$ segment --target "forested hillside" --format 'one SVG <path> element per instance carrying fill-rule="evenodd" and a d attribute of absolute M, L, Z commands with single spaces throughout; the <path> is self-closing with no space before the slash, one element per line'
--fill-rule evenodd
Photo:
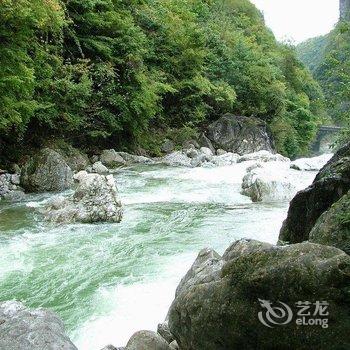
<path fill-rule="evenodd" d="M 345 126 L 349 126 L 350 120 L 350 22 L 345 18 L 338 23 L 334 30 L 325 36 L 311 39 L 297 46 L 297 51 L 300 59 L 307 65 L 322 88 L 325 96 L 328 114 L 332 118 L 334 123 Z"/>
<path fill-rule="evenodd" d="M 20 156 L 22 148 L 36 146 L 50 138 L 66 138 L 79 147 L 110 146 L 132 150 L 139 146 L 151 152 L 157 152 L 157 134 L 166 133 L 169 128 L 180 129 L 190 133 L 226 112 L 261 118 L 270 124 L 279 152 L 292 156 L 306 152 L 319 122 L 324 114 L 322 94 L 318 85 L 300 62 L 291 48 L 278 44 L 270 31 L 266 28 L 261 13 L 247 0 L 53 0 L 5 0 L 1 2 L 0 55 L 0 145 L 2 155 L 14 159 Z"/>
<path fill-rule="evenodd" d="M 297 55 L 300 59 L 310 70 L 313 74 L 317 70 L 323 61 L 325 57 L 326 53 L 326 48 L 328 44 L 329 40 L 329 35 L 321 36 L 309 39 L 303 42 L 296 46 Z"/>

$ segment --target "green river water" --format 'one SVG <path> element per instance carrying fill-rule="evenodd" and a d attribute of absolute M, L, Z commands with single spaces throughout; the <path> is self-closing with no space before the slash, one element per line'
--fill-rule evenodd
<path fill-rule="evenodd" d="M 238 164 L 229 167 L 191 169 L 160 166 L 137 166 L 122 170 L 115 176 L 124 208 L 124 218 L 120 224 L 107 224 L 85 225 L 80 224 L 56 226 L 44 222 L 37 210 L 51 195 L 30 195 L 26 202 L 18 204 L 0 203 L 0 301 L 16 299 L 22 301 L 29 307 L 45 307 L 54 309 L 65 322 L 67 333 L 80 350 L 97 350 L 110 343 L 119 346 L 124 345 L 134 331 L 142 329 L 155 329 L 157 324 L 164 319 L 178 283 L 202 248 L 213 247 L 221 254 L 232 241 L 239 238 L 248 237 L 275 243 L 282 222 L 286 215 L 288 203 L 254 204 L 240 193 L 241 180 L 247 165 Z M 306 185 L 311 182 L 315 174 L 300 173 L 299 178 Z"/>

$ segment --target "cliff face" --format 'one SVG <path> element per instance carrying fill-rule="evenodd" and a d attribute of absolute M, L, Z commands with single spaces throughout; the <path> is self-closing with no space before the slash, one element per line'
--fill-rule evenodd
<path fill-rule="evenodd" d="M 343 20 L 350 20 L 350 0 L 340 0 L 340 19 Z"/>

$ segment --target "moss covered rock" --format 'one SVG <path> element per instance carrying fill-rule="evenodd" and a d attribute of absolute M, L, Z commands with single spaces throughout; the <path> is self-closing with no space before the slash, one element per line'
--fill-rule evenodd
<path fill-rule="evenodd" d="M 323 213 L 316 223 L 310 234 L 309 239 L 310 242 L 333 246 L 343 250 L 350 255 L 350 191 L 348 194 L 344 196 L 330 208 L 327 212 Z"/>
<path fill-rule="evenodd" d="M 73 173 L 66 160 L 61 154 L 49 148 L 44 148 L 26 162 L 22 168 L 21 177 L 21 186 L 28 192 L 40 192 L 63 191 L 69 188 L 73 185 Z"/>
<path fill-rule="evenodd" d="M 287 218 L 284 223 L 280 233 L 279 239 L 281 242 L 298 243 L 308 240 L 310 233 L 320 216 L 325 212 L 344 195 L 350 190 L 350 143 L 339 150 L 325 166 L 321 170 L 316 177 L 312 185 L 297 194 L 291 202 Z"/>
<path fill-rule="evenodd" d="M 177 295 L 169 311 L 169 327 L 181 349 L 201 350 L 254 349 L 266 350 L 277 349 L 346 349 L 350 347 L 350 298 L 350 257 L 339 249 L 311 243 L 304 243 L 281 247 L 254 241 L 242 240 L 231 245 L 221 259 L 222 266 L 217 274 L 218 263 L 216 254 L 213 263 L 213 272 L 210 279 L 206 280 L 192 273 Z M 312 326 L 302 326 L 297 324 L 297 304 L 300 300 L 314 303 L 325 300 L 329 303 L 327 321 L 330 327 Z M 260 322 L 257 314 L 266 312 L 258 299 L 275 303 L 282 302 L 290 307 L 292 318 L 284 325 L 281 319 L 279 324 L 268 327 Z M 203 260 L 203 256 L 199 256 L 195 269 L 200 272 L 209 268 L 210 257 Z M 205 267 L 200 268 L 201 262 Z"/>

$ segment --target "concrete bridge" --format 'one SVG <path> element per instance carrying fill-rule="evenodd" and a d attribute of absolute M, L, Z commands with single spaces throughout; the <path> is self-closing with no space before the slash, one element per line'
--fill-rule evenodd
<path fill-rule="evenodd" d="M 324 125 L 320 127 L 316 137 L 316 139 L 312 147 L 312 152 L 316 154 L 329 153 L 333 152 L 332 147 L 332 146 L 341 132 L 344 128 L 342 127 L 337 126 L 333 125 Z"/>

